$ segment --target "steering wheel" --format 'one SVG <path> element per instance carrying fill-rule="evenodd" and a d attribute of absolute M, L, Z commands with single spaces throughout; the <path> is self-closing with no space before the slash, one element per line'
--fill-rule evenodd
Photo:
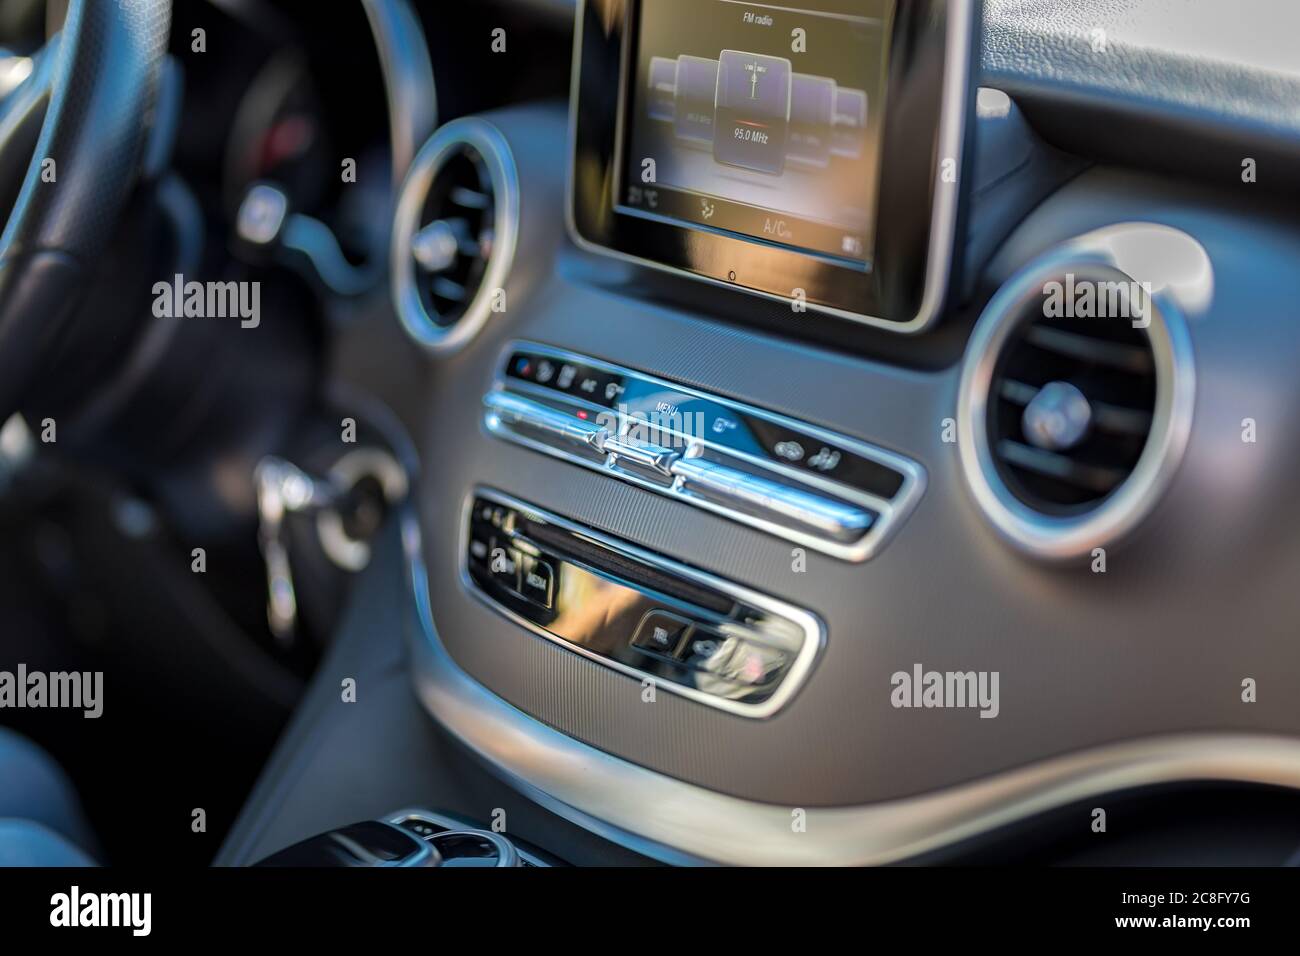
<path fill-rule="evenodd" d="M 135 184 L 166 53 L 172 0 L 70 0 L 63 28 L 31 60 L 31 73 L 0 104 L 0 190 L 13 196 L 15 180 L 22 178 L 0 240 L 0 419 L 9 416 L 41 374 L 49 370 L 69 338 L 79 296 L 110 238 Z"/>

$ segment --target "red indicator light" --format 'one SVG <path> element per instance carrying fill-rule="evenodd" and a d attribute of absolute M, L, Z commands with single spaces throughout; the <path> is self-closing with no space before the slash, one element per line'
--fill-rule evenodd
<path fill-rule="evenodd" d="M 577 410 L 577 417 L 582 420 L 586 420 L 590 414 L 584 410 Z"/>

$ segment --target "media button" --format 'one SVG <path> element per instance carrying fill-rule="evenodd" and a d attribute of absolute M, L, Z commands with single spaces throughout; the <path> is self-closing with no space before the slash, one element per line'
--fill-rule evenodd
<path fill-rule="evenodd" d="M 551 608 L 553 601 L 554 572 L 551 565 L 546 561 L 526 555 L 522 562 L 520 591 L 524 597 L 546 608 Z"/>

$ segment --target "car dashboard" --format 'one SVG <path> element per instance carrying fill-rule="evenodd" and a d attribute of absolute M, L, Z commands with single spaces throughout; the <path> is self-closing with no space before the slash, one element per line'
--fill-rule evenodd
<path fill-rule="evenodd" d="M 237 258 L 265 265 L 263 224 L 290 209 L 279 255 L 295 300 L 319 301 L 326 321 L 300 344 L 335 421 L 353 422 L 386 457 L 353 459 L 394 506 L 367 549 L 287 726 L 215 860 L 244 866 L 353 820 L 457 820 L 508 833 L 535 864 L 865 865 L 931 863 L 1285 863 L 1300 844 L 1294 817 L 1300 778 L 1299 514 L 1292 489 L 1300 458 L 1300 105 L 1299 15 L 1290 4 L 1256 0 L 1238 17 L 1211 0 L 1093 4 L 1064 0 L 594 0 L 476 4 L 464 11 L 415 0 L 366 0 L 330 56 L 270 58 L 231 123 L 246 131 L 222 151 L 195 135 L 180 142 L 208 212 L 238 232 Z M 337 527 L 319 528 L 322 543 L 346 566 L 358 552 Z M 360 179 L 334 186 L 340 156 L 359 157 Z M 299 4 L 262 4 L 293 24 Z"/>
<path fill-rule="evenodd" d="M 1294 716 L 1295 510 L 1286 503 L 1298 449 L 1289 425 L 1298 239 L 1282 161 L 1300 146 L 1296 98 L 1254 99 L 1258 87 L 1296 90 L 1295 62 L 1229 67 L 1204 48 L 1147 50 L 1140 17 L 1084 30 L 1069 4 L 967 4 L 810 4 L 793 13 L 759 4 L 715 4 L 689 33 L 666 6 L 590 0 L 576 9 L 570 96 L 491 109 L 445 122 L 415 159 L 399 197 L 393 243 L 393 299 L 403 327 L 425 354 L 404 409 L 417 488 L 384 589 L 403 606 L 402 647 L 422 719 L 482 776 L 540 815 L 562 819 L 575 859 L 760 864 L 860 864 L 1005 855 L 1019 831 L 1106 802 L 1193 807 L 1203 787 L 1229 787 L 1231 802 L 1300 783 Z M 457 273 L 465 302 L 419 287 L 428 223 L 466 222 L 480 242 L 449 243 L 450 258 L 492 242 L 485 261 Z M 836 30 L 892 50 L 883 79 L 859 68 L 866 52 L 774 56 L 792 17 L 825 47 Z M 268 832 L 237 834 L 227 851 L 252 855 L 310 825 L 294 812 Z M 814 16 L 869 5 L 868 26 Z M 1073 402 L 1092 415 L 1085 438 L 1071 438 Z M 1080 289 L 1119 297 L 1094 313 Z M 756 95 L 767 80 L 782 87 L 776 108 Z M 1061 834 L 1061 859 L 1083 851 Z M 1165 71 L 1201 78 L 1188 90 Z"/>

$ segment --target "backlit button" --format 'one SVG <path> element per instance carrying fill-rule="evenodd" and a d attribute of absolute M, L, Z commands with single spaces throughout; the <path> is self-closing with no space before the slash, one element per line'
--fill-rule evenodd
<path fill-rule="evenodd" d="M 535 363 L 531 358 L 525 355 L 517 355 L 513 358 L 509 370 L 511 376 L 526 380 L 531 380 L 535 374 Z"/>
<path fill-rule="evenodd" d="M 806 463 L 809 468 L 825 473 L 833 473 L 843 459 L 840 451 L 826 446 L 821 446 L 819 451 L 809 457 Z"/>
<path fill-rule="evenodd" d="M 551 564 L 539 559 L 525 556 L 522 565 L 520 590 L 524 597 L 546 608 L 552 607 L 554 574 Z"/>
<path fill-rule="evenodd" d="M 799 442 L 792 440 L 784 440 L 776 443 L 773 447 L 773 453 L 779 458 L 793 462 L 797 462 L 803 459 L 805 455 L 805 449 Z"/>
<path fill-rule="evenodd" d="M 665 611 L 652 611 L 642 619 L 632 640 L 633 646 L 669 656 L 675 656 L 691 627 L 691 622 Z"/>

